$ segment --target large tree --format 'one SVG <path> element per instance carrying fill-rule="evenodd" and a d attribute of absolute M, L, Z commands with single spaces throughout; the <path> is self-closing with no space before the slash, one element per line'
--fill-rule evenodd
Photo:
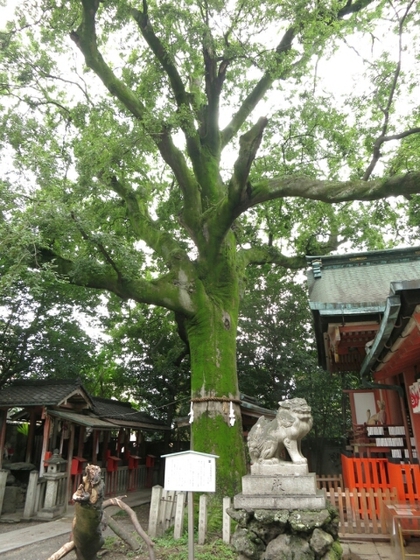
<path fill-rule="evenodd" d="M 236 493 L 245 469 L 236 366 L 236 338 L 240 298 L 248 267 L 270 263 L 292 269 L 304 265 L 304 253 L 332 250 L 343 240 L 365 244 L 380 240 L 374 223 L 393 225 L 408 202 L 351 205 L 351 200 L 372 201 L 396 195 L 410 196 L 420 191 L 418 151 L 418 100 L 397 104 L 418 85 L 403 64 L 407 52 L 404 33 L 410 33 L 410 48 L 415 48 L 419 6 L 414 0 L 397 3 L 377 0 L 263 1 L 180 0 L 176 2 L 125 0 L 23 0 L 14 23 L 1 36 L 1 88 L 5 96 L 0 134 L 3 148 L 3 207 L 0 219 L 2 242 L 13 262 L 11 273 L 17 276 L 24 265 L 89 289 L 109 291 L 125 300 L 163 307 L 173 312 L 182 338 L 188 344 L 191 362 L 192 448 L 218 454 L 218 491 Z M 323 57 L 344 54 L 344 63 L 367 37 L 372 40 L 365 57 L 366 80 L 373 79 L 365 92 L 354 86 L 341 104 L 330 92 L 321 75 Z M 237 423 L 229 424 L 229 401 L 233 403 Z M 401 142 L 393 155 L 389 149 L 392 139 Z"/>

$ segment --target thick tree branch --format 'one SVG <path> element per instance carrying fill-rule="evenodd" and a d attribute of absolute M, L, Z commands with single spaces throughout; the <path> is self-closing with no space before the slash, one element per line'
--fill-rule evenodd
<path fill-rule="evenodd" d="M 190 100 L 180 76 L 170 54 L 155 33 L 149 18 L 147 7 L 147 2 L 143 0 L 144 12 L 133 8 L 131 12 L 143 36 L 165 72 L 169 79 L 178 107 L 186 106 L 190 106 Z"/>
<path fill-rule="evenodd" d="M 180 261 L 189 262 L 187 256 L 182 248 L 168 232 L 161 230 L 151 218 L 146 207 L 141 201 L 138 194 L 129 187 L 125 185 L 113 175 L 106 184 L 110 188 L 124 200 L 129 218 L 134 232 L 138 238 L 142 240 L 158 255 L 162 258 L 170 269 L 175 266 L 179 266 Z"/>
<path fill-rule="evenodd" d="M 245 99 L 242 104 L 230 122 L 221 133 L 222 141 L 221 139 L 222 147 L 226 146 L 235 135 L 248 117 L 270 88 L 276 79 L 284 78 L 288 72 L 288 68 L 278 75 L 274 74 L 272 70 L 266 71 L 255 87 Z M 292 44 L 297 32 L 297 28 L 292 25 L 285 33 L 282 39 L 276 49 L 277 59 L 277 68 L 280 69 L 284 61 L 286 54 L 290 51 Z"/>
<path fill-rule="evenodd" d="M 186 162 L 180 150 L 174 144 L 169 131 L 163 130 L 159 140 L 159 147 L 162 157 L 172 170 L 184 195 L 183 223 L 191 234 L 194 241 L 197 242 L 196 237 L 202 212 L 202 200 L 200 190 L 196 179 L 188 167 Z M 197 161 L 197 157 L 192 161 Z"/>
<path fill-rule="evenodd" d="M 208 104 L 203 113 L 203 121 L 200 133 L 203 140 L 215 156 L 219 157 L 221 147 L 220 136 L 219 119 L 220 97 L 228 66 L 228 61 L 224 59 L 220 62 L 216 55 L 213 38 L 209 27 L 203 39 L 203 54 L 205 70 L 205 87 Z"/>
<path fill-rule="evenodd" d="M 240 254 L 245 265 L 252 265 L 275 264 L 291 270 L 296 270 L 304 268 L 306 265 L 306 261 L 304 256 L 288 257 L 281 253 L 276 247 L 266 245 L 268 246 L 255 247 L 248 249 L 241 249 Z"/>
<path fill-rule="evenodd" d="M 234 172 L 229 185 L 229 197 L 231 204 L 236 205 L 246 187 L 251 167 L 261 143 L 262 138 L 268 119 L 264 117 L 259 119 L 257 123 L 246 133 L 242 135 L 239 142 L 240 146 L 238 157 L 234 165 Z"/>
<path fill-rule="evenodd" d="M 146 109 L 136 95 L 122 81 L 118 79 L 104 60 L 97 47 L 95 17 L 99 4 L 99 0 L 81 0 L 83 8 L 83 16 L 82 21 L 76 31 L 71 32 L 70 36 L 81 51 L 84 56 L 87 66 L 92 69 L 101 80 L 113 96 L 117 97 L 126 108 L 137 118 L 142 121 L 146 113 Z"/>
<path fill-rule="evenodd" d="M 153 280 L 147 281 L 141 278 L 119 278 L 111 267 L 94 262 L 90 268 L 78 266 L 77 262 L 62 257 L 50 249 L 43 248 L 38 250 L 36 257 L 37 266 L 44 264 L 53 264 L 57 275 L 65 278 L 72 284 L 89 288 L 108 291 L 125 300 L 132 299 L 136 302 L 160 306 L 173 311 L 189 315 L 195 311 L 190 295 L 191 286 L 185 278 L 187 274 L 183 273 L 178 275 L 172 274 Z"/>
<path fill-rule="evenodd" d="M 367 181 L 361 180 L 337 181 L 319 180 L 304 176 L 281 177 L 276 179 L 268 179 L 252 185 L 250 183 L 243 199 L 236 210 L 236 216 L 238 216 L 249 208 L 266 201 L 284 197 L 300 197 L 330 203 L 336 203 L 357 200 L 371 201 L 394 196 L 406 196 L 420 193 L 420 171 L 392 177 Z"/>
<path fill-rule="evenodd" d="M 261 142 L 264 130 L 268 122 L 267 118 L 260 118 L 256 124 L 246 133 L 240 139 L 240 145 L 239 154 L 234 166 L 234 171 L 228 186 L 228 197 L 222 200 L 213 214 L 207 225 L 213 234 L 214 243 L 220 244 L 231 226 L 236 216 L 235 213 L 237 208 L 245 196 L 250 169 L 255 157 Z"/>
<path fill-rule="evenodd" d="M 183 114 L 179 124 L 184 133 L 188 155 L 192 163 L 195 175 L 204 195 L 211 199 L 213 198 L 214 181 L 209 183 L 208 163 L 202 149 L 202 144 L 211 149 L 212 156 L 218 160 L 220 155 L 220 138 L 218 122 L 219 98 L 226 68 L 221 65 L 218 75 L 214 75 L 214 67 L 215 61 L 210 30 L 203 40 L 203 48 L 206 73 L 206 89 L 209 105 L 201 110 L 194 101 L 194 94 L 187 92 L 171 55 L 155 33 L 149 17 L 147 2 L 143 0 L 143 11 L 132 8 L 131 12 L 142 34 L 168 78 L 179 110 Z M 161 153 L 165 160 L 174 172 L 179 184 L 186 194 L 185 201 L 186 206 L 183 221 L 190 233 L 196 241 L 198 224 L 197 219 L 201 212 L 201 197 L 197 182 L 192 179 L 181 152 L 175 148 L 168 130 L 162 130 L 158 145 Z M 193 107 L 197 117 L 201 121 L 200 135 L 196 132 Z"/>

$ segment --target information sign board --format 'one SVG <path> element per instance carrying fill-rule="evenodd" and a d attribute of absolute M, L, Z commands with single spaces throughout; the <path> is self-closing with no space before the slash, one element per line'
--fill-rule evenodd
<path fill-rule="evenodd" d="M 183 452 L 166 455 L 162 456 L 166 459 L 164 486 L 165 490 L 193 492 L 215 492 L 216 488 L 216 473 L 215 460 L 219 456 L 197 452 L 191 450 Z"/>

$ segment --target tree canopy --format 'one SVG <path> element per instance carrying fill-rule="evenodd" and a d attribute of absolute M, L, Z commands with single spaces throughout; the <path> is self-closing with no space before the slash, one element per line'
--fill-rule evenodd
<path fill-rule="evenodd" d="M 165 308 L 172 312 L 191 359 L 192 447 L 218 455 L 218 490 L 231 494 L 238 490 L 245 465 L 240 420 L 236 366 L 236 339 L 240 301 L 250 266 L 275 265 L 291 270 L 304 266 L 304 255 L 334 251 L 342 242 L 367 248 L 397 241 L 414 232 L 420 186 L 418 80 L 418 39 L 419 4 L 413 0 L 397 3 L 385 0 L 258 1 L 183 0 L 179 1 L 73 0 L 22 0 L 14 21 L 1 33 L 0 84 L 2 99 L 0 134 L 2 161 L 0 230 L 3 257 L 9 259 L 9 284 L 30 268 L 41 282 L 45 278 L 111 293 L 124 300 Z M 340 78 L 331 75 L 358 60 L 360 71 L 354 82 L 346 79 L 346 90 L 339 95 Z M 233 427 L 228 418 L 229 402 L 234 406 L 236 422 Z"/>

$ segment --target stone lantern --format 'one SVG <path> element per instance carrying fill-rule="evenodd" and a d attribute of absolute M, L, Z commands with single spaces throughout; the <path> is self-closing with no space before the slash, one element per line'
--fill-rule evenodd
<path fill-rule="evenodd" d="M 56 449 L 50 459 L 46 460 L 47 470 L 43 477 L 47 480 L 47 483 L 43 510 L 38 513 L 38 517 L 51 519 L 58 515 L 60 515 L 64 509 L 66 500 L 66 483 L 67 475 L 66 470 L 67 460 L 64 460 Z"/>
<path fill-rule="evenodd" d="M 63 459 L 59 453 L 58 449 L 55 449 L 51 458 L 45 461 L 47 465 L 47 470 L 46 474 L 51 475 L 59 473 L 62 473 L 66 471 L 67 460 Z"/>

